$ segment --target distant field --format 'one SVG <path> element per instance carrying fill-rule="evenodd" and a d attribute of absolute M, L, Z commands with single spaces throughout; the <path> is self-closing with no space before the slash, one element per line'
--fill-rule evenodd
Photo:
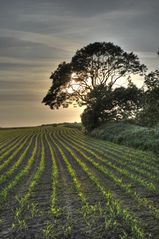
<path fill-rule="evenodd" d="M 50 126 L 44 126 L 42 127 L 0 130 L 0 238 L 15 239 L 35 239 L 49 238 L 66 239 L 99 239 L 103 238 L 108 239 L 159 239 L 159 159 L 152 154 L 139 151 L 123 146 L 100 140 L 86 136 L 78 129 L 59 126 L 54 127 Z"/>

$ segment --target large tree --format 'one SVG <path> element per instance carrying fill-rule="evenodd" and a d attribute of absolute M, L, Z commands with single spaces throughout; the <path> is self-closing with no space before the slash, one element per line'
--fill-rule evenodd
<path fill-rule="evenodd" d="M 96 107 L 98 107 L 98 112 L 101 107 L 103 96 L 105 100 L 104 107 L 109 110 L 103 111 L 106 117 L 114 116 L 113 109 L 115 108 L 111 98 L 112 96 L 110 93 L 116 88 L 119 83 L 119 79 L 130 79 L 131 75 L 137 74 L 141 74 L 145 73 L 146 69 L 145 65 L 140 64 L 138 57 L 133 53 L 128 53 L 124 51 L 118 46 L 110 42 L 95 42 L 84 47 L 77 51 L 69 64 L 64 62 L 60 64 L 55 71 L 51 74 L 50 79 L 52 79 L 52 85 L 47 94 L 43 100 L 44 105 L 49 105 L 51 109 L 55 109 L 61 106 L 66 107 L 73 102 L 79 105 L 86 105 L 88 109 L 84 112 L 89 111 L 89 106 L 91 105 L 93 101 L 97 102 Z M 113 108 L 110 109 L 110 105 L 108 104 L 113 104 Z M 123 101 L 119 98 L 120 104 Z"/>

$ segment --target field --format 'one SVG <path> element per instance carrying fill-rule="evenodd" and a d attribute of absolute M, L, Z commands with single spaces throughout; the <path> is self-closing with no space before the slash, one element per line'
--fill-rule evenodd
<path fill-rule="evenodd" d="M 159 239 L 159 159 L 155 155 L 105 141 L 85 136 L 79 129 L 57 126 L 55 127 L 49 126 L 19 129 L 10 129 L 0 130 L 0 238 L 15 239 L 31 239 L 52 238 L 63 239 L 67 238 L 82 239 L 98 239 L 103 238 L 110 239 Z"/>

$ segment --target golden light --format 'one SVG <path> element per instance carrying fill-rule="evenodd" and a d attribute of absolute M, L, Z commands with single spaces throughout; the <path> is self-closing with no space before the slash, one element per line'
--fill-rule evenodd
<path fill-rule="evenodd" d="M 76 79 L 78 78 L 76 74 L 77 73 L 72 73 L 71 76 L 71 80 L 67 88 L 67 92 L 71 94 L 72 93 L 76 91 L 80 88 L 80 84 L 79 81 L 78 83 Z"/>

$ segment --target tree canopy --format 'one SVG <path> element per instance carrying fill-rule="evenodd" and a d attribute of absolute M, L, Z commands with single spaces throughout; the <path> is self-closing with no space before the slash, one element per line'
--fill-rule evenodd
<path fill-rule="evenodd" d="M 138 57 L 132 53 L 128 53 L 124 51 L 118 46 L 110 42 L 95 42 L 84 47 L 77 51 L 75 55 L 72 58 L 71 62 L 69 63 L 64 62 L 58 65 L 57 69 L 51 74 L 50 79 L 52 79 L 52 85 L 47 94 L 43 99 L 43 103 L 50 106 L 53 109 L 61 107 L 59 106 L 67 107 L 70 103 L 75 102 L 79 105 L 88 104 L 89 99 L 87 94 L 100 85 L 104 87 L 112 88 L 116 84 L 119 79 L 123 78 L 127 78 L 134 74 L 143 74 L 147 68 L 142 64 L 140 64 Z"/>
<path fill-rule="evenodd" d="M 96 127 L 102 122 L 110 120 L 119 120 L 134 117 L 139 108 L 140 104 L 139 96 L 141 92 L 131 81 L 131 76 L 137 74 L 143 75 L 146 71 L 146 65 L 141 64 L 137 56 L 133 52 L 127 53 L 118 46 L 110 42 L 95 42 L 84 47 L 77 51 L 69 63 L 64 62 L 58 65 L 57 69 L 51 74 L 50 79 L 52 80 L 52 84 L 48 92 L 42 102 L 46 105 L 50 106 L 51 109 L 58 109 L 60 106 L 67 107 L 72 103 L 81 106 L 86 104 L 86 108 L 81 116 L 82 121 L 88 130 L 90 130 Z M 127 88 L 120 86 L 120 79 L 127 80 L 128 85 Z"/>
<path fill-rule="evenodd" d="M 123 120 L 134 119 L 139 110 L 141 106 L 141 100 L 142 90 L 139 89 L 130 81 L 127 87 L 128 88 L 122 87 L 123 86 L 114 89 L 105 87 L 99 86 L 94 89 L 89 93 L 88 94 L 89 101 L 87 105 L 87 107 L 84 111 L 81 116 L 82 122 L 88 131 L 90 131 L 104 122 L 115 121 L 119 121 Z"/>

